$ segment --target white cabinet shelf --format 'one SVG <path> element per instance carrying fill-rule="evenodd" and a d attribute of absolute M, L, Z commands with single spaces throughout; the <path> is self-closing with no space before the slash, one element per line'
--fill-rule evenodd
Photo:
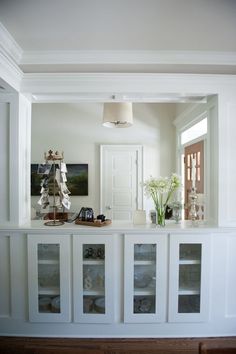
<path fill-rule="evenodd" d="M 156 263 L 154 261 L 146 260 L 134 260 L 134 265 L 153 265 Z"/>
<path fill-rule="evenodd" d="M 91 266 L 98 265 L 104 265 L 105 261 L 104 263 L 104 260 L 83 260 L 83 264 L 86 265 L 93 265 Z"/>
<path fill-rule="evenodd" d="M 179 263 L 181 265 L 194 265 L 199 264 L 200 266 L 201 262 L 200 260 L 180 260 Z"/>
<path fill-rule="evenodd" d="M 85 290 L 85 288 L 83 291 L 83 295 L 86 296 L 98 296 L 103 295 L 104 297 L 105 293 L 105 290 L 103 289 L 86 290 Z"/>
<path fill-rule="evenodd" d="M 28 275 L 29 297 L 29 319 L 33 322 L 69 322 L 70 320 L 70 263 L 70 235 L 57 235 L 54 237 L 50 235 L 33 234 L 28 236 Z"/>
<path fill-rule="evenodd" d="M 49 287 L 51 288 L 47 287 L 48 288 L 39 287 L 38 292 L 39 295 L 60 295 L 60 288 L 58 287 Z"/>
<path fill-rule="evenodd" d="M 134 288 L 133 294 L 135 295 L 133 296 L 140 296 L 151 295 L 155 295 L 155 289 L 151 288 L 140 289 Z"/>
<path fill-rule="evenodd" d="M 165 311 L 166 307 L 167 273 L 167 235 L 156 235 L 146 234 L 145 237 L 142 235 L 125 235 L 125 253 L 124 306 L 124 321 L 127 323 L 148 323 L 161 322 L 165 320 L 166 313 Z"/>
<path fill-rule="evenodd" d="M 177 235 L 170 235 L 170 259 L 169 282 L 169 311 L 168 318 L 170 322 L 199 322 L 208 320 L 209 302 L 209 281 L 210 259 L 210 237 L 206 235 L 186 234 L 188 235 Z"/>
<path fill-rule="evenodd" d="M 198 289 L 190 288 L 179 288 L 178 293 L 180 295 L 198 295 L 200 294 L 200 290 L 197 288 Z"/>
<path fill-rule="evenodd" d="M 114 314 L 114 295 L 113 290 L 114 286 L 113 282 L 114 278 L 113 261 L 113 242 L 112 235 L 99 235 L 99 237 L 95 235 L 87 235 L 85 236 L 77 235 L 73 237 L 73 273 L 74 295 L 74 318 L 75 322 L 86 323 L 108 323 L 113 322 Z"/>
<path fill-rule="evenodd" d="M 39 266 L 40 264 L 43 265 L 59 265 L 59 261 L 57 260 L 52 259 L 50 260 L 51 259 L 44 260 L 46 259 L 41 260 L 43 259 L 39 259 L 38 262 Z"/>

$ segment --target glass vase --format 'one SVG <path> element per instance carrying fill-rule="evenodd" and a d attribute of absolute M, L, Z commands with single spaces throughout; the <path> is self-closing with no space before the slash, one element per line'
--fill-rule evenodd
<path fill-rule="evenodd" d="M 163 206 L 161 206 L 157 208 L 156 211 L 157 224 L 162 227 L 166 226 L 165 225 L 165 216 L 166 208 Z"/>
<path fill-rule="evenodd" d="M 176 224 L 179 223 L 180 219 L 181 221 L 181 208 L 177 207 L 173 207 L 172 212 L 173 213 L 172 217 L 175 221 Z"/>

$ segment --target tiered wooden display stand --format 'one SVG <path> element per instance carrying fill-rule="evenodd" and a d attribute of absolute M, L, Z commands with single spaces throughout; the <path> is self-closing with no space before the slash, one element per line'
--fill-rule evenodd
<path fill-rule="evenodd" d="M 44 157 L 46 163 L 50 161 L 52 162 L 53 166 L 53 206 L 52 204 L 53 212 L 53 219 L 45 222 L 44 224 L 47 226 L 59 226 L 64 224 L 64 221 L 60 220 L 57 219 L 57 215 L 56 196 L 56 178 L 55 180 L 56 174 L 56 168 L 55 166 L 56 162 L 60 165 L 62 161 L 64 158 L 63 151 L 61 155 L 60 155 L 57 150 L 54 154 L 52 150 L 49 150 L 47 155 L 45 152 Z"/>

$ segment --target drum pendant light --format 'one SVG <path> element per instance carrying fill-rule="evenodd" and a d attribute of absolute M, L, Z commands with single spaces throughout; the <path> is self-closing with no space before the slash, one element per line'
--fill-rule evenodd
<path fill-rule="evenodd" d="M 113 103 L 104 103 L 103 112 L 103 126 L 111 128 L 122 128 L 129 127 L 133 125 L 133 120 L 132 103 L 128 102 L 115 102 L 117 103 L 111 102 Z"/>

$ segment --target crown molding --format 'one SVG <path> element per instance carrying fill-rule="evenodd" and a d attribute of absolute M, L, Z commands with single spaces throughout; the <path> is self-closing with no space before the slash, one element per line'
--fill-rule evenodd
<path fill-rule="evenodd" d="M 236 52 L 204 51 L 171 51 L 143 50 L 88 50 L 66 51 L 24 51 L 17 43 L 0 21 L 0 50 L 5 56 L 10 58 L 18 65 L 23 65 L 27 70 L 27 65 L 68 65 L 72 64 L 76 65 L 113 65 L 171 65 L 193 65 L 197 66 L 206 65 L 204 66 L 211 65 L 226 67 L 236 67 Z"/>
<path fill-rule="evenodd" d="M 21 82 L 23 78 L 24 74 L 22 71 L 11 57 L 9 57 L 6 53 L 2 52 L 2 48 L 0 48 L 0 78 L 3 80 L 14 89 L 18 91 L 20 90 Z"/>
<path fill-rule="evenodd" d="M 121 95 L 134 95 L 142 97 L 143 94 L 148 95 L 156 95 L 161 94 L 176 95 L 184 97 L 196 97 L 211 95 L 221 93 L 228 89 L 232 90 L 236 90 L 236 76 L 228 75 L 209 75 L 187 74 L 128 74 L 98 73 L 94 74 L 88 73 L 76 73 L 62 74 L 52 73 L 50 74 L 24 74 L 21 85 L 21 92 L 26 92 L 31 93 L 36 97 L 41 95 L 42 99 L 46 99 L 45 95 L 57 94 L 58 100 L 60 94 L 67 96 L 71 94 L 75 98 L 77 94 L 86 94 L 93 95 L 94 93 L 108 95 L 114 95 L 121 98 L 122 102 L 125 98 Z"/>
<path fill-rule="evenodd" d="M 22 49 L 17 43 L 0 21 L 0 46 L 1 50 L 5 52 L 7 56 L 8 56 L 15 61 L 15 63 L 19 64 L 20 61 L 23 54 L 23 50 Z"/>
<path fill-rule="evenodd" d="M 19 62 L 20 65 L 38 65 L 42 64 L 46 65 L 59 64 L 167 64 L 171 65 L 175 64 L 196 65 L 236 65 L 236 52 L 216 52 L 194 51 L 118 51 L 96 51 L 90 50 L 86 51 L 83 50 L 79 51 L 24 51 Z"/>
<path fill-rule="evenodd" d="M 19 90 L 20 88 L 21 81 L 23 77 L 23 71 L 19 68 L 18 64 L 21 58 L 23 52 L 19 45 L 18 45 L 14 39 L 2 24 L 0 21 L 0 76 L 2 80 L 3 80 L 15 90 Z"/>
<path fill-rule="evenodd" d="M 197 74 L 163 73 L 24 73 L 23 78 L 25 83 L 33 81 L 43 81 L 59 82 L 57 81 L 71 82 L 90 81 L 88 82 L 94 81 L 99 82 L 105 80 L 111 82 L 115 80 L 121 82 L 124 80 L 141 81 L 139 80 L 156 81 L 161 82 L 161 80 L 165 81 L 174 80 L 178 80 L 182 79 L 190 82 L 193 80 L 200 83 L 204 80 L 205 81 L 210 81 L 216 83 L 218 82 L 223 83 L 231 83 L 236 84 L 236 75 L 209 74 Z"/>

